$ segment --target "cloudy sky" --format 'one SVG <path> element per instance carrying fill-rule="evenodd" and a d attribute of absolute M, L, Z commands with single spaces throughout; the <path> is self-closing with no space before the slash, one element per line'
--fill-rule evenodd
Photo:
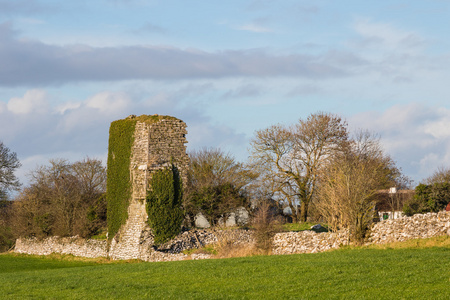
<path fill-rule="evenodd" d="M 53 158 L 65 158 L 73 161 L 87 157 L 106 159 L 109 123 L 132 114 L 168 114 L 184 120 L 188 126 L 188 151 L 204 147 L 218 147 L 233 154 L 240 161 L 247 160 L 249 143 L 255 131 L 278 123 L 293 124 L 299 119 L 320 111 L 338 114 L 345 118 L 352 129 L 363 128 L 378 133 L 385 149 L 396 161 L 399 167 L 417 183 L 440 166 L 450 166 L 450 41 L 448 31 L 450 27 L 450 0 L 381 0 L 377 1 L 345 0 L 286 0 L 280 1 L 258 0 L 94 0 L 88 1 L 28 0 L 0 0 L 0 140 L 17 154 L 23 165 L 17 174 L 24 182 L 26 173 Z"/>

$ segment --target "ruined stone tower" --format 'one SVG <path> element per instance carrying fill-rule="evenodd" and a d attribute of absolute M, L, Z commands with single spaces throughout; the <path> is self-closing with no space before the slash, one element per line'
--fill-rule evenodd
<path fill-rule="evenodd" d="M 150 243 L 144 234 L 148 233 L 147 214 L 145 207 L 146 194 L 149 188 L 149 181 L 154 171 L 168 166 L 172 164 L 179 170 L 183 183 L 187 180 L 188 157 L 186 153 L 186 124 L 175 117 L 154 115 L 150 116 L 144 115 L 137 117 L 133 115 L 125 119 L 116 121 L 111 124 L 108 159 L 108 184 L 107 188 L 108 200 L 108 229 L 110 236 L 111 244 L 109 252 L 109 256 L 115 259 L 145 259 L 149 254 Z"/>

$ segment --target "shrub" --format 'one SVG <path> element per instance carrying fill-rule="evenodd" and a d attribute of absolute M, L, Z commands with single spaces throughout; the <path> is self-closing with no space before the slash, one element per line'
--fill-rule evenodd
<path fill-rule="evenodd" d="M 272 247 L 273 237 L 277 232 L 281 231 L 280 220 L 277 218 L 273 208 L 268 201 L 263 201 L 258 208 L 255 213 L 253 218 L 252 223 L 254 229 L 254 233 L 255 243 L 256 247 L 266 253 L 268 253 Z"/>
<path fill-rule="evenodd" d="M 173 165 L 172 167 L 158 170 L 153 173 L 150 182 L 151 187 L 147 195 L 147 204 L 148 222 L 154 234 L 154 242 L 156 245 L 164 243 L 177 235 L 181 231 L 181 227 L 184 217 L 181 207 L 182 201 L 182 186 L 180 176 L 178 171 Z"/>
<path fill-rule="evenodd" d="M 432 212 L 437 212 L 445 208 L 445 206 L 449 203 L 450 199 L 450 183 L 445 182 L 443 183 L 435 183 L 430 185 L 420 184 L 416 187 L 414 197 L 407 201 L 403 207 L 403 211 L 407 216 L 411 216 L 415 214 L 421 213 Z"/>

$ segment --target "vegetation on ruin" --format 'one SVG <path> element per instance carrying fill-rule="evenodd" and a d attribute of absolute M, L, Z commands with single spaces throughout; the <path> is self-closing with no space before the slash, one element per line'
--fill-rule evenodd
<path fill-rule="evenodd" d="M 109 239 L 113 238 L 120 228 L 126 221 L 128 216 L 127 211 L 131 194 L 130 170 L 129 170 L 131 155 L 131 151 L 134 140 L 134 134 L 136 123 L 136 119 L 123 119 L 111 123 L 109 135 L 108 160 L 107 163 L 107 201 L 108 205 L 107 210 L 108 229 Z"/>
<path fill-rule="evenodd" d="M 182 182 L 178 170 L 173 165 L 172 167 L 157 170 L 153 173 L 150 182 L 151 189 L 148 192 L 146 205 L 148 216 L 148 222 L 154 236 L 154 243 L 157 245 L 168 241 L 177 235 L 181 230 L 181 226 L 184 218 L 184 214 L 181 207 L 182 203 Z"/>
<path fill-rule="evenodd" d="M 169 298 L 182 299 L 208 299 L 212 297 L 219 299 L 333 299 L 337 298 L 362 299 L 374 299 L 382 296 L 391 299 L 448 299 L 450 295 L 448 287 L 450 275 L 449 247 L 447 242 L 447 246 L 435 247 L 398 247 L 382 249 L 350 248 L 322 253 L 273 256 L 261 256 L 191 261 L 152 263 L 127 263 L 121 262 L 107 263 L 104 259 L 79 261 L 70 256 L 63 260 L 53 258 L 17 255 L 0 255 L 0 294 L 7 298 L 58 298 L 83 299 L 90 298 L 113 299 L 165 299 Z"/>
<path fill-rule="evenodd" d="M 179 120 L 176 118 L 171 116 L 163 115 L 140 115 L 142 116 L 137 116 L 133 118 L 133 120 L 144 123 L 151 124 L 156 123 L 162 120 Z"/>
<path fill-rule="evenodd" d="M 156 123 L 162 120 L 178 120 L 172 116 L 150 115 L 142 115 L 140 116 L 131 116 L 125 119 L 115 121 L 111 123 L 109 135 L 109 142 L 107 168 L 107 190 L 108 212 L 108 230 L 109 238 L 113 238 L 120 228 L 126 221 L 128 217 L 127 210 L 132 193 L 129 165 L 130 167 L 131 151 L 134 140 L 134 134 L 136 123 L 141 122 L 149 124 Z"/>

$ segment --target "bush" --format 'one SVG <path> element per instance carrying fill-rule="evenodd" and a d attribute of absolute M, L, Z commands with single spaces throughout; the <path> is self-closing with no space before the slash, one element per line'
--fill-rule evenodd
<path fill-rule="evenodd" d="M 252 223 L 254 229 L 254 233 L 255 243 L 256 247 L 266 253 L 270 252 L 272 247 L 273 237 L 276 233 L 281 231 L 281 223 L 279 219 L 276 215 L 276 208 L 274 209 L 268 201 L 263 201 L 256 210 L 253 218 Z"/>
<path fill-rule="evenodd" d="M 150 181 L 151 186 L 147 196 L 147 204 L 148 222 L 154 234 L 154 243 L 158 245 L 168 241 L 177 235 L 181 231 L 181 227 L 184 217 L 181 207 L 182 201 L 182 186 L 180 176 L 178 171 L 173 165 L 171 168 L 161 169 L 154 172 Z"/>
<path fill-rule="evenodd" d="M 69 236 L 78 235 L 82 237 L 89 237 L 96 234 L 106 226 L 106 201 L 105 197 L 106 171 L 100 160 L 87 158 L 74 163 L 63 160 L 51 160 L 50 165 L 38 167 L 30 173 L 30 179 L 29 186 L 26 186 L 13 202 L 11 209 L 14 217 L 9 220 L 15 236 L 27 236 L 44 237 L 53 235 L 62 236 Z"/>
<path fill-rule="evenodd" d="M 415 214 L 431 212 L 437 212 L 445 208 L 445 206 L 449 203 L 450 199 L 450 183 L 445 182 L 443 183 L 436 183 L 428 185 L 423 184 L 419 184 L 416 188 L 414 197 L 405 203 L 403 209 L 404 215 L 411 216 Z"/>

